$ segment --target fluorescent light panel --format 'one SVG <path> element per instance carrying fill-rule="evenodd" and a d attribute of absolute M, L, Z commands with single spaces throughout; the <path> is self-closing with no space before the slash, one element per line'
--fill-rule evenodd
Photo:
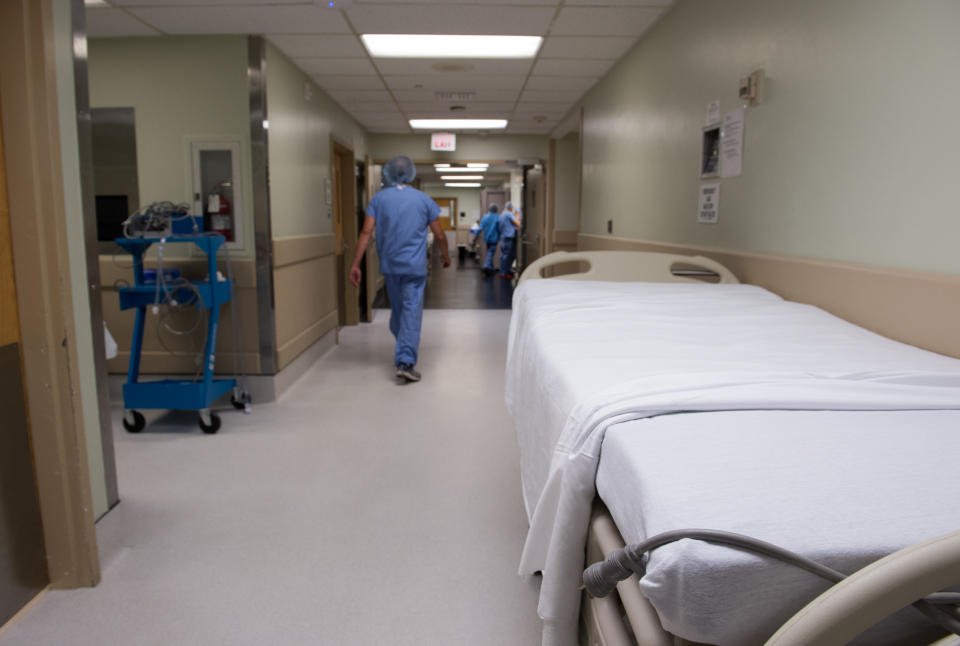
<path fill-rule="evenodd" d="M 481 175 L 465 175 L 461 176 L 451 175 L 441 175 L 441 180 L 453 180 L 457 181 L 462 180 L 483 180 L 485 176 Z"/>
<path fill-rule="evenodd" d="M 450 168 L 450 164 L 448 163 L 436 163 L 435 162 L 434 167 L 438 169 L 443 168 Z"/>
<path fill-rule="evenodd" d="M 508 121 L 505 119 L 409 119 L 410 126 L 415 129 L 442 130 L 485 129 L 501 129 L 506 128 Z"/>
<path fill-rule="evenodd" d="M 481 169 L 474 168 L 456 167 L 450 167 L 448 168 L 436 168 L 437 172 L 444 173 L 474 173 L 480 172 Z"/>
<path fill-rule="evenodd" d="M 482 184 L 478 182 L 477 183 L 463 182 L 454 182 L 452 183 L 445 183 L 444 186 L 447 187 L 473 188 L 478 188 L 482 186 Z"/>
<path fill-rule="evenodd" d="M 514 59 L 533 58 L 539 49 L 543 38 L 539 36 L 451 35 L 377 34 L 362 34 L 361 39 L 371 56 L 382 58 L 481 58 Z"/>
<path fill-rule="evenodd" d="M 467 166 L 469 168 L 473 168 L 484 169 L 488 168 L 489 164 L 487 163 L 468 163 Z"/>

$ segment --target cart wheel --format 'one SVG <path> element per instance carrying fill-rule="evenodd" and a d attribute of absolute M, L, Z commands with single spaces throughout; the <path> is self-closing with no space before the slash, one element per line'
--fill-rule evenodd
<path fill-rule="evenodd" d="M 203 432 L 209 434 L 215 434 L 220 429 L 221 423 L 220 417 L 216 413 L 210 412 L 210 423 L 208 426 L 204 421 L 202 416 L 198 418 L 198 423 Z"/>
<path fill-rule="evenodd" d="M 234 407 L 239 410 L 244 410 L 247 404 L 251 403 L 251 399 L 250 394 L 245 391 L 241 393 L 239 400 L 235 395 L 231 395 L 231 402 Z"/>
<path fill-rule="evenodd" d="M 140 433 L 145 427 L 145 418 L 140 412 L 133 410 L 124 413 L 122 422 L 125 429 L 131 433 Z M 128 421 L 128 413 L 133 418 L 132 422 Z"/>

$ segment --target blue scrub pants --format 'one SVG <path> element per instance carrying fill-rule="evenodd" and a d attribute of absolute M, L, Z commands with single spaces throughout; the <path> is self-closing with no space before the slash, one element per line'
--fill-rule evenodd
<path fill-rule="evenodd" d="M 516 256 L 515 238 L 503 238 L 500 240 L 501 250 L 501 263 L 500 274 L 508 274 L 512 272 L 512 266 Z"/>
<path fill-rule="evenodd" d="M 395 356 L 395 365 L 406 364 L 415 365 L 417 361 L 423 310 L 423 296 L 426 279 L 426 275 L 384 274 L 386 288 L 391 307 L 390 330 L 396 339 Z"/>
<path fill-rule="evenodd" d="M 486 250 L 485 259 L 483 263 L 482 268 L 490 271 L 494 271 L 494 258 L 496 251 L 497 245 L 496 241 L 492 243 L 486 243 Z"/>

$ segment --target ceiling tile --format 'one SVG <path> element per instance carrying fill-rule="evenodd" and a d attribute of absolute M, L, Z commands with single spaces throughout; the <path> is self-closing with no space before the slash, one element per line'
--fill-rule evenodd
<path fill-rule="evenodd" d="M 544 116 L 549 120 L 556 121 L 565 116 L 569 111 L 573 104 L 555 104 L 556 109 L 546 110 L 534 110 L 524 107 L 518 107 L 516 111 L 512 114 L 512 119 L 527 121 L 532 121 L 534 117 Z"/>
<path fill-rule="evenodd" d="M 541 50 L 539 59 L 552 58 L 618 60 L 633 46 L 637 39 L 631 36 L 609 37 L 571 37 L 551 36 L 546 39 Z"/>
<path fill-rule="evenodd" d="M 465 101 L 437 100 L 434 90 L 414 89 L 412 90 L 393 90 L 392 92 L 398 101 L 431 102 L 436 102 L 441 105 L 449 105 L 453 103 L 461 104 Z M 515 102 L 520 94 L 519 88 L 514 90 L 488 89 L 476 90 L 475 95 L 467 102 Z"/>
<path fill-rule="evenodd" d="M 365 75 L 376 76 L 376 71 L 368 58 L 296 58 L 293 62 L 308 74 L 315 75 Z"/>
<path fill-rule="evenodd" d="M 537 61 L 532 73 L 539 76 L 587 76 L 598 78 L 607 72 L 615 62 L 614 60 L 589 60 L 567 59 L 541 59 Z"/>
<path fill-rule="evenodd" d="M 617 6 L 648 7 L 660 8 L 670 6 L 674 0 L 566 0 L 565 5 L 570 6 L 578 5 L 585 6 Z"/>
<path fill-rule="evenodd" d="M 596 77 L 531 76 L 527 82 L 526 89 L 536 91 L 575 91 L 581 94 L 595 84 L 599 79 Z"/>
<path fill-rule="evenodd" d="M 401 108 L 409 113 L 417 113 L 426 116 L 431 113 L 435 116 L 440 116 L 454 118 L 464 115 L 475 114 L 481 114 L 485 115 L 500 114 L 506 115 L 513 111 L 514 102 L 467 102 L 457 105 L 462 105 L 467 109 L 460 111 L 450 111 L 449 105 L 436 102 L 406 102 L 400 101 Z"/>
<path fill-rule="evenodd" d="M 547 102 L 521 101 L 516 106 L 517 113 L 555 114 L 564 115 L 567 111 L 574 101 L 562 102 Z"/>
<path fill-rule="evenodd" d="M 290 58 L 313 57 L 364 57 L 368 54 L 357 37 L 350 35 L 279 34 L 271 34 L 266 37 Z"/>
<path fill-rule="evenodd" d="M 358 33 L 384 34 L 388 33 L 407 34 L 544 35 L 555 12 L 554 7 L 518 7 L 509 5 L 499 6 L 494 10 L 476 3 L 471 6 L 439 4 L 426 11 L 403 5 L 356 6 L 347 10 L 349 18 Z"/>
<path fill-rule="evenodd" d="M 155 36 L 162 34 L 141 22 L 123 10 L 108 8 L 88 8 L 86 11 L 87 33 L 89 37 Z"/>
<path fill-rule="evenodd" d="M 339 103 L 346 103 L 365 102 L 369 101 L 376 102 L 388 102 L 392 104 L 393 100 L 389 92 L 385 90 L 331 90 L 326 92 Z"/>
<path fill-rule="evenodd" d="M 571 104 L 582 96 L 583 92 L 573 91 L 554 91 L 532 90 L 525 90 L 520 97 L 520 102 L 555 103 L 566 103 Z"/>
<path fill-rule="evenodd" d="M 383 76 L 389 88 L 396 90 L 425 90 L 436 91 L 441 90 L 456 91 L 460 90 L 507 89 L 514 89 L 519 90 L 523 85 L 527 77 L 520 75 L 511 76 L 501 75 L 459 74 L 455 75 Z"/>
<path fill-rule="evenodd" d="M 577 36 L 599 35 L 608 36 L 641 36 L 659 16 L 662 10 L 655 8 L 611 7 L 564 7 L 560 12 L 551 29 L 551 34 Z"/>
<path fill-rule="evenodd" d="M 119 7 L 141 7 L 145 6 L 154 7 L 177 7 L 194 5 L 199 4 L 197 0 L 109 0 L 111 5 Z M 203 0 L 201 4 L 208 5 L 263 5 L 268 3 L 264 0 Z M 304 0 L 269 0 L 269 4 L 282 5 L 304 4 Z"/>
<path fill-rule="evenodd" d="M 130 9 L 132 13 L 149 24 L 169 34 L 182 34 L 315 33 L 350 33 L 349 27 L 339 11 L 320 6 L 299 5 L 256 6 L 188 6 L 172 8 L 156 8 Z"/>
<path fill-rule="evenodd" d="M 429 5 L 444 4 L 478 4 L 477 0 L 353 0 L 353 4 L 358 5 L 383 5 L 390 4 L 394 5 L 405 4 L 425 4 Z M 533 5 L 556 6 L 560 0 L 522 0 L 522 4 L 527 5 Z M 517 4 L 517 0 L 483 0 L 483 6 L 496 5 L 501 5 L 511 6 Z M 611 1 L 607 4 L 618 4 L 618 2 Z"/>
<path fill-rule="evenodd" d="M 372 114 L 400 114 L 396 105 L 392 102 L 372 102 L 351 101 L 347 102 L 341 102 L 342 107 L 349 112 L 353 113 Z"/>
<path fill-rule="evenodd" d="M 474 59 L 397 59 L 377 58 L 373 62 L 383 75 L 448 75 L 469 73 L 478 74 L 525 75 L 530 72 L 532 59 L 516 60 Z M 464 66 L 470 69 L 463 70 Z"/>
<path fill-rule="evenodd" d="M 386 90 L 379 77 L 375 76 L 329 76 L 313 75 L 312 78 L 318 85 L 326 90 Z"/>

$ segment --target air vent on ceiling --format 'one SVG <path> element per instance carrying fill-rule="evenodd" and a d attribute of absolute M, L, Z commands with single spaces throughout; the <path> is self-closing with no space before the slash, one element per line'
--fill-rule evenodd
<path fill-rule="evenodd" d="M 472 91 L 438 91 L 434 93 L 436 101 L 448 102 L 462 102 L 471 101 L 476 98 L 476 92 Z"/>

